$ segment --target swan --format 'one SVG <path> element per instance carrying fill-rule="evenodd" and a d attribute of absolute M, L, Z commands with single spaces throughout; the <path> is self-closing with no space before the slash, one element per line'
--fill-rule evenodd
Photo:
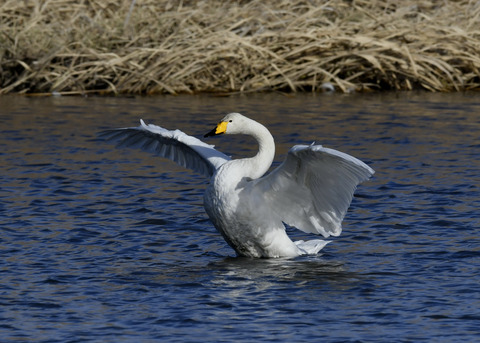
<path fill-rule="evenodd" d="M 140 120 L 140 126 L 135 127 L 105 130 L 99 135 L 106 140 L 117 143 L 119 147 L 135 147 L 172 160 L 210 178 L 210 182 L 204 194 L 204 208 L 214 226 L 239 256 L 262 258 L 294 257 L 302 255 L 317 254 L 329 241 L 317 239 L 308 241 L 292 241 L 287 235 L 284 223 L 308 233 L 319 234 L 325 237 L 338 236 L 342 230 L 341 223 L 351 202 L 355 190 L 358 184 L 368 179 L 374 174 L 374 170 L 361 161 L 347 154 L 318 145 L 296 145 L 291 148 L 282 164 L 265 176 L 274 159 L 275 145 L 273 137 L 265 126 L 238 113 L 229 113 L 205 137 L 227 134 L 243 134 L 252 136 L 258 143 L 258 153 L 252 157 L 233 160 L 210 145 L 179 130 L 169 130 Z"/>

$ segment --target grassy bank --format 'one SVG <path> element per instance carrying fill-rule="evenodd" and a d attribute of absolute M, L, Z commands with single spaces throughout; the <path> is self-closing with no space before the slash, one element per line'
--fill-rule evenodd
<path fill-rule="evenodd" d="M 0 93 L 45 93 L 52 92 L 80 94 L 86 92 L 155 94 L 162 93 L 281 91 L 319 91 L 332 86 L 339 91 L 426 89 L 432 91 L 456 91 L 480 88 L 480 1 L 397 1 L 385 0 L 335 1 L 293 0 L 263 1 L 259 0 L 222 2 L 218 1 L 116 0 L 79 1 L 75 0 L 2 0 L 0 4 Z"/>

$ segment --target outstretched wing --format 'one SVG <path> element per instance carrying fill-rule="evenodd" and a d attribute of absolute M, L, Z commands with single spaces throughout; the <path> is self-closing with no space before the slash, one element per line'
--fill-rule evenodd
<path fill-rule="evenodd" d="M 162 157 L 170 159 L 182 166 L 193 170 L 206 176 L 211 177 L 220 166 L 230 159 L 228 156 L 214 149 L 214 145 L 209 145 L 194 137 L 186 134 L 179 130 L 168 130 L 158 126 L 150 124 L 145 124 L 143 120 L 140 120 L 141 125 L 137 127 L 115 129 L 111 129 L 100 132 L 99 137 L 113 142 L 117 142 L 117 147 L 130 147 L 139 148 L 145 151 L 150 152 Z"/>
<path fill-rule="evenodd" d="M 325 148 L 319 145 L 298 145 L 291 148 L 284 162 L 270 174 L 258 180 L 256 186 L 266 199 L 266 203 L 271 205 L 271 209 L 280 217 L 282 221 L 303 231 L 318 234 L 322 234 L 325 238 L 331 235 L 338 236 L 341 232 L 341 223 L 351 202 L 356 186 L 374 174 L 373 170 L 363 162 L 347 154 L 331 149 Z"/>

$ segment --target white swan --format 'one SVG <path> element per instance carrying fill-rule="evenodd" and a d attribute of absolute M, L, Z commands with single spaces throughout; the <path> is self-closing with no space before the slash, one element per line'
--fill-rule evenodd
<path fill-rule="evenodd" d="M 338 236 L 341 232 L 341 223 L 349 206 L 357 185 L 375 173 L 371 168 L 359 160 L 344 153 L 317 145 L 297 145 L 291 148 L 284 162 L 269 174 L 264 176 L 273 161 L 275 150 L 273 137 L 263 125 L 238 113 L 230 113 L 209 133 L 204 137 L 222 134 L 244 134 L 253 136 L 259 143 L 259 151 L 254 157 L 234 160 L 201 141 L 178 130 L 172 131 L 153 125 L 146 125 L 142 119 L 140 127 L 107 130 L 99 134 L 105 139 L 118 142 L 119 146 L 137 147 L 172 160 L 183 166 L 204 174 L 212 179 L 204 195 L 204 207 L 211 221 L 238 255 L 252 257 L 291 257 L 317 253 L 329 242 L 321 240 L 301 241 L 293 242 L 286 233 L 284 222 L 305 232 L 330 236 Z"/>

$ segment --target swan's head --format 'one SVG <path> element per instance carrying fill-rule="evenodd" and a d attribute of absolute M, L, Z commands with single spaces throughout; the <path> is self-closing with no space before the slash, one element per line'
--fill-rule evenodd
<path fill-rule="evenodd" d="M 239 113 L 230 113 L 225 116 L 217 125 L 213 130 L 204 135 L 204 137 L 207 137 L 222 134 L 234 134 L 245 133 L 245 128 L 251 124 L 252 120 L 244 116 Z"/>

